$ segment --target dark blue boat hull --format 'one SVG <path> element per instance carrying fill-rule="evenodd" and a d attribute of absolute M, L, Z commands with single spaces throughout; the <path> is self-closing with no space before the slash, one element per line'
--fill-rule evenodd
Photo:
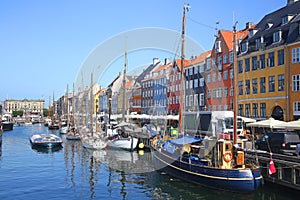
<path fill-rule="evenodd" d="M 256 190 L 262 183 L 262 178 L 260 168 L 252 169 L 224 169 L 205 166 L 205 164 L 194 163 L 190 163 L 182 161 L 167 152 L 161 149 L 159 151 L 153 148 L 152 147 L 152 152 L 154 164 L 157 169 L 165 172 L 173 176 L 193 183 L 202 185 L 208 187 L 241 192 L 250 192 Z"/>
<path fill-rule="evenodd" d="M 37 143 L 31 142 L 32 146 L 36 148 L 49 148 L 62 147 L 62 143 L 60 142 L 49 142 Z"/>

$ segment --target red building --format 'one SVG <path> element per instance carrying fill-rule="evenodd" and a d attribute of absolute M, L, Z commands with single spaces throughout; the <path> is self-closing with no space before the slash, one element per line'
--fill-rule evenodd
<path fill-rule="evenodd" d="M 233 109 L 233 105 L 234 89 L 236 89 L 234 83 L 233 55 L 233 31 L 219 30 L 211 53 L 211 64 L 207 65 L 206 72 L 206 97 L 207 109 L 211 111 L 225 111 Z M 248 29 L 252 27 L 251 23 L 247 23 L 247 28 L 238 32 L 237 33 L 236 41 L 240 41 L 245 38 L 248 34 Z"/>

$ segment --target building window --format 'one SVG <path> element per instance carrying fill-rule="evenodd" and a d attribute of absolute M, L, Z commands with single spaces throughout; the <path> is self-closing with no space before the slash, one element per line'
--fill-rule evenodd
<path fill-rule="evenodd" d="M 265 118 L 266 116 L 266 104 L 264 103 L 260 103 L 260 117 Z"/>
<path fill-rule="evenodd" d="M 258 90 L 258 86 L 257 83 L 258 85 L 257 80 L 256 78 L 254 79 L 252 79 L 252 92 L 253 94 L 257 94 Z"/>
<path fill-rule="evenodd" d="M 194 81 L 192 80 L 190 80 L 190 89 L 194 88 L 193 87 L 193 85 Z"/>
<path fill-rule="evenodd" d="M 261 77 L 260 80 L 260 93 L 265 93 L 266 92 L 265 83 L 265 77 Z"/>
<path fill-rule="evenodd" d="M 211 79 L 211 75 L 209 73 L 207 76 L 207 83 L 210 83 Z"/>
<path fill-rule="evenodd" d="M 300 62 L 300 47 L 296 48 L 293 48 L 292 51 L 292 63 L 296 63 Z"/>
<path fill-rule="evenodd" d="M 250 104 L 245 104 L 245 111 L 246 117 L 250 117 Z"/>
<path fill-rule="evenodd" d="M 231 86 L 230 91 L 230 96 L 233 97 L 234 95 L 234 88 L 235 87 Z"/>
<path fill-rule="evenodd" d="M 228 80 L 228 71 L 226 71 L 228 70 L 224 71 L 223 75 L 224 73 L 224 80 Z"/>
<path fill-rule="evenodd" d="M 195 67 L 194 68 L 194 74 L 198 74 L 198 66 L 197 66 Z"/>
<path fill-rule="evenodd" d="M 204 78 L 200 78 L 200 87 L 203 87 L 204 85 Z"/>
<path fill-rule="evenodd" d="M 250 58 L 246 58 L 248 59 L 245 59 L 245 72 L 249 72 L 250 70 Z"/>
<path fill-rule="evenodd" d="M 268 67 L 274 67 L 274 52 L 272 52 L 268 54 Z"/>
<path fill-rule="evenodd" d="M 226 64 L 228 63 L 228 54 L 224 54 L 223 59 L 223 63 Z"/>
<path fill-rule="evenodd" d="M 241 51 L 242 53 L 247 52 L 248 48 L 248 44 L 249 43 L 245 42 L 241 44 Z"/>
<path fill-rule="evenodd" d="M 257 70 L 257 56 L 253 56 L 252 59 L 252 70 Z"/>
<path fill-rule="evenodd" d="M 275 76 L 269 76 L 269 92 L 274 92 L 275 90 Z"/>
<path fill-rule="evenodd" d="M 255 118 L 259 117 L 258 116 L 258 104 L 257 103 L 253 103 L 252 106 L 252 116 Z"/>
<path fill-rule="evenodd" d="M 228 97 L 228 88 L 224 88 L 224 97 Z"/>
<path fill-rule="evenodd" d="M 284 78 L 284 74 L 280 74 L 282 75 L 278 75 L 278 91 L 284 91 L 284 80 L 285 82 Z"/>
<path fill-rule="evenodd" d="M 212 82 L 216 82 L 216 73 L 213 73 L 212 76 Z"/>
<path fill-rule="evenodd" d="M 198 94 L 194 94 L 194 106 L 198 106 Z"/>
<path fill-rule="evenodd" d="M 285 64 L 284 63 L 284 49 L 280 50 L 278 52 L 278 66 Z"/>
<path fill-rule="evenodd" d="M 241 81 L 239 82 L 238 83 L 238 91 L 239 91 L 238 95 L 243 95 L 243 82 Z"/>
<path fill-rule="evenodd" d="M 230 79 L 233 79 L 234 77 L 234 70 L 232 69 L 230 69 Z"/>
<path fill-rule="evenodd" d="M 199 104 L 200 106 L 204 106 L 205 102 L 204 104 L 204 94 L 202 92 L 200 95 L 200 99 Z"/>
<path fill-rule="evenodd" d="M 246 96 L 248 94 L 250 94 L 250 80 L 245 80 L 245 92 Z"/>
<path fill-rule="evenodd" d="M 222 73 L 220 72 L 218 72 L 218 81 L 222 81 Z"/>
<path fill-rule="evenodd" d="M 296 75 L 293 75 L 292 78 L 292 91 L 300 91 L 300 74 Z"/>
<path fill-rule="evenodd" d="M 190 95 L 189 98 L 189 106 L 192 106 L 193 104 L 193 95 Z"/>
<path fill-rule="evenodd" d="M 265 67 L 265 54 L 261 54 L 263 55 L 260 55 L 260 67 L 259 65 L 260 69 L 264 69 Z"/>
<path fill-rule="evenodd" d="M 281 32 L 282 33 L 280 29 L 279 31 L 278 31 L 274 33 L 273 34 L 273 43 L 279 42 L 281 39 L 281 34 L 282 36 Z"/>
<path fill-rule="evenodd" d="M 244 108 L 243 104 L 239 104 L 238 107 L 238 115 L 240 116 L 244 116 L 244 110 L 243 106 Z"/>
<path fill-rule="evenodd" d="M 211 68 L 211 59 L 210 58 L 206 60 L 206 70 L 210 70 Z"/>
<path fill-rule="evenodd" d="M 296 101 L 298 102 L 293 102 L 294 112 L 294 114 L 299 113 L 300 115 L 300 101 Z"/>
<path fill-rule="evenodd" d="M 196 79 L 198 78 L 194 79 L 194 88 L 197 88 L 198 86 L 198 79 Z"/>
<path fill-rule="evenodd" d="M 239 61 L 238 62 L 238 73 L 243 73 L 243 61 L 241 60 Z"/>
<path fill-rule="evenodd" d="M 211 90 L 208 90 L 207 94 L 207 98 L 211 98 Z"/>
<path fill-rule="evenodd" d="M 255 50 L 258 50 L 260 48 L 261 44 L 261 39 L 259 38 L 255 40 Z"/>
<path fill-rule="evenodd" d="M 204 64 L 201 64 L 199 67 L 199 72 L 202 73 L 204 72 L 204 66 L 205 68 Z"/>
<path fill-rule="evenodd" d="M 230 57 L 230 63 L 232 64 L 233 63 L 234 55 L 233 51 L 231 51 L 229 55 Z"/>

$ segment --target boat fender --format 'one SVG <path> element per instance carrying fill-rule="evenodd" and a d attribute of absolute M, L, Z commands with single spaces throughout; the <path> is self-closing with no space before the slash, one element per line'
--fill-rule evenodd
<path fill-rule="evenodd" d="M 230 152 L 225 152 L 223 155 L 223 157 L 224 161 L 228 163 L 229 162 L 231 161 L 233 157 L 232 158 L 232 153 Z"/>

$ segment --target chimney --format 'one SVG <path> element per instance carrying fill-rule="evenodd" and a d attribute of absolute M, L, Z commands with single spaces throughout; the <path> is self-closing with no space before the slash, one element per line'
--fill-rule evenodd
<path fill-rule="evenodd" d="M 253 23 L 251 22 L 246 22 L 246 29 L 248 29 L 252 27 L 253 25 Z"/>
<path fill-rule="evenodd" d="M 156 65 L 159 61 L 159 59 L 157 58 L 153 58 L 153 65 Z"/>
<path fill-rule="evenodd" d="M 287 6 L 288 6 L 298 1 L 299 0 L 287 0 Z"/>

